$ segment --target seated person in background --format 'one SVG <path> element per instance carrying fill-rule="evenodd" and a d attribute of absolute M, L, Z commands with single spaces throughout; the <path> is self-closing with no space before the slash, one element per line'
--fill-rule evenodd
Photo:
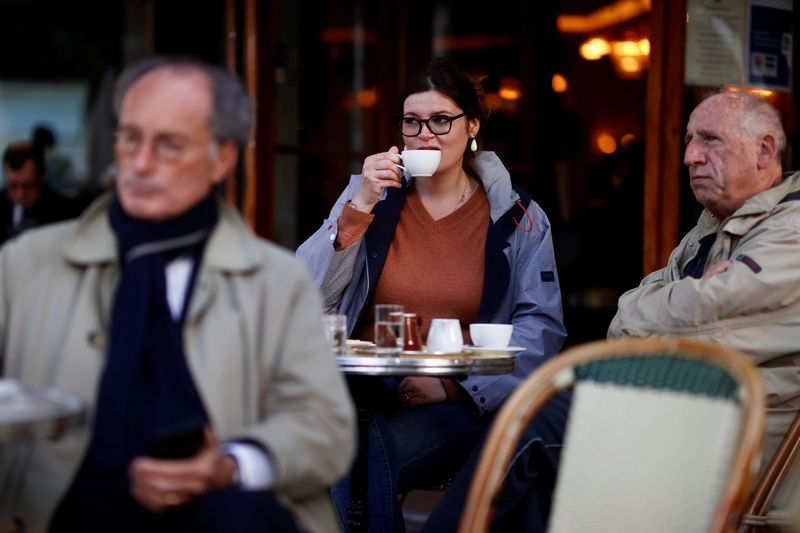
<path fill-rule="evenodd" d="M 688 166 L 693 193 L 705 209 L 694 227 L 671 254 L 667 266 L 645 277 L 640 286 L 619 297 L 618 311 L 609 328 L 607 337 L 664 335 L 692 337 L 717 342 L 745 352 L 759 366 L 769 396 L 765 448 L 765 463 L 771 456 L 800 406 L 800 191 L 800 173 L 782 174 L 781 157 L 786 147 L 786 138 L 778 111 L 765 100 L 748 93 L 719 93 L 706 98 L 693 110 L 687 127 L 684 163 Z"/>
<path fill-rule="evenodd" d="M 67 193 L 77 185 L 72 170 L 70 160 L 59 152 L 57 148 L 58 139 L 53 130 L 48 124 L 40 123 L 33 127 L 31 134 L 31 142 L 42 152 L 44 164 L 48 174 L 48 183 L 56 190 Z"/>
<path fill-rule="evenodd" d="M 486 115 L 482 102 L 482 90 L 448 60 L 436 59 L 409 81 L 399 99 L 397 125 L 406 148 L 441 150 L 441 162 L 432 176 L 412 178 L 397 167 L 401 160 L 397 146 L 365 158 L 361 175 L 354 175 L 320 228 L 298 249 L 321 289 L 326 310 L 347 314 L 350 337 L 372 339 L 374 303 L 400 304 L 423 317 L 423 338 L 433 317 L 459 318 L 465 339 L 469 342 L 468 324 L 476 322 L 513 323 L 512 345 L 525 346 L 514 375 L 474 377 L 458 380 L 416 376 L 378 382 L 386 397 L 355 398 L 370 403 L 377 413 L 369 432 L 369 477 L 370 531 L 402 531 L 403 523 L 396 494 L 429 485 L 459 471 L 501 402 L 536 366 L 559 351 L 566 335 L 562 320 L 561 298 L 548 218 L 527 193 L 512 184 L 509 173 L 494 152 L 478 151 L 476 138 Z M 333 492 L 342 520 L 349 495 L 346 481 Z M 550 414 L 562 422 L 568 405 L 561 403 Z"/>
<path fill-rule="evenodd" d="M 6 149 L 3 156 L 3 175 L 5 186 L 0 196 L 0 243 L 19 234 L 29 228 L 60 221 L 75 217 L 79 214 L 78 206 L 71 200 L 59 194 L 48 185 L 47 180 L 48 175 L 44 165 L 43 152 L 28 141 L 21 141 L 10 144 Z"/>
<path fill-rule="evenodd" d="M 346 388 L 324 336 L 318 292 L 301 263 L 293 255 L 256 237 L 237 213 L 213 192 L 233 170 L 252 125 L 252 106 L 243 86 L 224 69 L 186 60 L 152 59 L 125 69 L 118 82 L 115 102 L 119 125 L 115 140 L 116 190 L 101 197 L 76 221 L 30 232 L 0 250 L 0 356 L 6 375 L 34 388 L 52 387 L 81 396 L 88 406 L 90 425 L 57 442 L 41 441 L 0 454 L 0 528 L 10 520 L 27 532 L 50 532 L 251 531 L 334 531 L 337 523 L 327 488 L 348 469 L 354 449 L 354 416 Z"/>

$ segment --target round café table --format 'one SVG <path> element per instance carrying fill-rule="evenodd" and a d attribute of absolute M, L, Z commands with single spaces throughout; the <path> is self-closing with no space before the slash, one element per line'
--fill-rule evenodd
<path fill-rule="evenodd" d="M 397 376 L 416 375 L 446 377 L 455 377 L 471 375 L 484 375 L 513 373 L 516 363 L 516 356 L 509 352 L 474 355 L 468 352 L 460 352 L 456 354 L 441 354 L 422 352 L 402 352 L 397 356 L 382 356 L 368 355 L 360 351 L 352 351 L 336 358 L 337 365 L 342 372 L 349 375 L 378 376 Z"/>
<path fill-rule="evenodd" d="M 35 390 L 24 386 L 13 380 L 0 378 L 0 444 L 27 440 L 44 439 L 57 440 L 74 428 L 81 425 L 84 421 L 85 409 L 83 402 L 76 396 L 52 389 Z"/>
<path fill-rule="evenodd" d="M 369 378 L 393 376 L 408 376 L 465 377 L 471 375 L 492 375 L 512 373 L 516 367 L 516 353 L 525 350 L 521 348 L 509 348 L 495 352 L 484 350 L 471 352 L 467 346 L 463 352 L 453 353 L 401 352 L 395 356 L 376 356 L 371 348 L 352 348 L 344 354 L 336 357 L 336 363 L 340 370 L 348 376 L 348 382 L 354 396 L 359 397 L 357 389 L 361 388 Z M 367 440 L 369 424 L 373 415 L 369 405 L 358 404 L 358 453 L 352 469 L 352 478 L 351 498 L 347 508 L 347 525 L 350 532 L 366 532 L 368 528 L 368 511 L 367 484 L 368 478 L 366 453 L 368 448 Z"/>

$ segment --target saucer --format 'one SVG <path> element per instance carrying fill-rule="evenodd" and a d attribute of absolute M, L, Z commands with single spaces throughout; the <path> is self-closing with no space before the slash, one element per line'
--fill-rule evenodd
<path fill-rule="evenodd" d="M 348 348 L 359 348 L 370 347 L 374 346 L 374 342 L 352 339 L 347 339 L 346 343 Z"/>
<path fill-rule="evenodd" d="M 511 346 L 495 348 L 489 347 L 481 347 L 469 345 L 464 345 L 464 351 L 469 353 L 478 354 L 513 354 L 518 352 L 525 351 L 525 347 L 519 347 Z"/>

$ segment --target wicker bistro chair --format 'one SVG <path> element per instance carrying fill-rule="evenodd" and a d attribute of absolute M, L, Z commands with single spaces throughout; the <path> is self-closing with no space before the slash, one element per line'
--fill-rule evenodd
<path fill-rule="evenodd" d="M 759 533 L 780 530 L 800 531 L 800 484 L 797 478 L 799 466 L 796 462 L 800 448 L 800 412 L 793 421 L 758 482 L 747 504 L 740 522 L 739 533 Z M 780 509 L 773 509 L 772 504 L 782 490 L 787 492 L 787 506 Z"/>
<path fill-rule="evenodd" d="M 764 424 L 764 391 L 759 373 L 744 355 L 722 346 L 692 340 L 650 338 L 595 342 L 573 348 L 545 363 L 512 393 L 498 414 L 485 445 L 471 487 L 459 531 L 463 533 L 487 532 L 502 481 L 523 429 L 542 406 L 559 391 L 574 388 L 548 532 L 682 532 L 733 531 L 757 469 Z"/>

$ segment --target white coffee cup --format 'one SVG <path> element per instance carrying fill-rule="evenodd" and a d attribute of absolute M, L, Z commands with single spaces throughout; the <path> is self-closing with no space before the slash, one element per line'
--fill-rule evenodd
<path fill-rule="evenodd" d="M 458 319 L 433 318 L 432 320 L 427 339 L 427 350 L 430 352 L 444 352 L 451 353 L 460 352 L 463 348 L 463 338 L 460 323 Z"/>
<path fill-rule="evenodd" d="M 489 348 L 503 348 L 507 347 L 510 341 L 513 330 L 513 325 L 508 324 L 478 323 L 470 324 L 470 334 L 472 341 L 475 346 Z"/>
<path fill-rule="evenodd" d="M 441 157 L 441 151 L 437 150 L 405 150 L 401 152 L 402 165 L 397 165 L 405 170 L 412 176 L 416 177 L 421 176 L 431 176 L 437 169 L 439 165 Z"/>

